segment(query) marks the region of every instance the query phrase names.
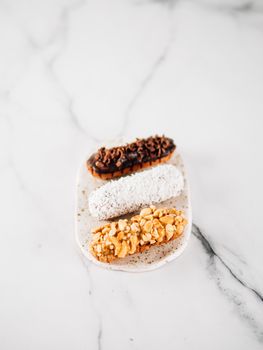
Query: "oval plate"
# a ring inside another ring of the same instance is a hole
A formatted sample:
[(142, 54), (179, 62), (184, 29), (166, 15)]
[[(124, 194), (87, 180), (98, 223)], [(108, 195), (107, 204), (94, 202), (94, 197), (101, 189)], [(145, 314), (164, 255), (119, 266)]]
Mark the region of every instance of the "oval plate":
[[(190, 197), (188, 181), (185, 170), (182, 158), (178, 152), (176, 151), (168, 163), (175, 165), (182, 173), (185, 181), (183, 190), (180, 196), (165, 201), (156, 205), (156, 207), (175, 207), (184, 210), (184, 214), (188, 221), (187, 225), (182, 236), (177, 239), (165, 244), (153, 247), (143, 253), (135, 254), (115, 261), (109, 264), (100, 262), (89, 252), (89, 244), (92, 238), (91, 229), (107, 222), (105, 221), (100, 221), (92, 217), (89, 212), (88, 205), (88, 197), (90, 192), (107, 182), (93, 177), (87, 170), (86, 165), (86, 160), (81, 166), (78, 174), (77, 183), (77, 194), (76, 217), (75, 230), (77, 243), (83, 255), (88, 259), (97, 265), (112, 270), (119, 270), (129, 272), (140, 272), (153, 270), (175, 259), (180, 256), (186, 247), (190, 236), (192, 223), (192, 217)], [(130, 217), (131, 214), (123, 217)]]

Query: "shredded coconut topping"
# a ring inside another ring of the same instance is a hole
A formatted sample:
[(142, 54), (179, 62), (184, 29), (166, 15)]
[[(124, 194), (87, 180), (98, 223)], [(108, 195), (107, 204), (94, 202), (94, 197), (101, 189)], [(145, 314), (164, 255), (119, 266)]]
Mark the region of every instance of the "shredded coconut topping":
[(183, 177), (180, 171), (173, 165), (168, 164), (166, 165), (160, 165), (149, 170), (146, 170), (117, 180), (113, 180), (102, 186), (91, 193), (89, 197), (89, 208), (91, 215), (101, 220), (104, 220), (132, 212), (139, 209), (144, 206), (148, 206), (155, 203), (158, 203), (179, 195), (183, 189), (184, 183)]

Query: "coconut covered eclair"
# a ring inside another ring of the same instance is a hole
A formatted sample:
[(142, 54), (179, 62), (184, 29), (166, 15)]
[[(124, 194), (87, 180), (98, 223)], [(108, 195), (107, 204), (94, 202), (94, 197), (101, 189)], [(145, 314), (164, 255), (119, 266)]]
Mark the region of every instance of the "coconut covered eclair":
[(115, 180), (113, 180), (92, 192), (89, 197), (89, 208), (91, 215), (101, 220), (104, 220), (132, 212), (146, 206), (156, 203), (158, 203), (179, 195), (183, 189), (184, 181), (182, 174), (175, 166), (169, 164), (165, 165), (161, 165), (148, 170)]
[(174, 208), (167, 209), (165, 208), (157, 209), (153, 206), (141, 210), (140, 214), (132, 217), (130, 220), (119, 220), (115, 222), (108, 223), (100, 227), (96, 228), (92, 231), (93, 235), (90, 245), (90, 251), (99, 261), (109, 263), (118, 258), (122, 258), (137, 253), (141, 253), (153, 246), (163, 244), (173, 240), (181, 236), (188, 221), (183, 217), (183, 212)]
[(108, 149), (104, 147), (101, 148), (88, 159), (87, 163), (87, 167), (93, 176), (103, 179), (110, 179), (135, 172), (141, 169), (169, 161), (176, 147), (172, 139), (164, 136), (153, 136), (143, 139), (137, 139), (132, 143), (121, 146), (110, 148)]

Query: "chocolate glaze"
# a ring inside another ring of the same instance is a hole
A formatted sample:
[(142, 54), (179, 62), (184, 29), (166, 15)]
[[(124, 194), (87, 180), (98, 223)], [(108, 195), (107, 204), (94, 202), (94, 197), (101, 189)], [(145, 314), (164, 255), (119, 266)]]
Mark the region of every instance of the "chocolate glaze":
[(155, 136), (144, 139), (136, 139), (136, 141), (132, 143), (121, 146), (108, 149), (104, 147), (101, 148), (89, 158), (87, 162), (88, 166), (92, 167), (95, 172), (99, 174), (105, 174), (112, 173), (116, 171), (121, 171), (126, 168), (129, 168), (135, 165), (154, 161), (165, 157), (174, 151), (176, 147), (172, 139), (164, 136)]

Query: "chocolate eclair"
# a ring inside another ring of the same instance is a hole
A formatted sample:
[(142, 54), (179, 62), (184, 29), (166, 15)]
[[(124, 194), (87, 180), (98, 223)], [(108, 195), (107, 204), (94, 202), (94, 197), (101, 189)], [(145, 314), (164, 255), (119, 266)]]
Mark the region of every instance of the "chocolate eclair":
[(102, 147), (87, 160), (87, 167), (92, 175), (106, 180), (118, 177), (135, 172), (141, 169), (169, 161), (176, 147), (172, 139), (164, 136), (156, 136), (141, 139), (137, 139), (132, 143), (117, 147), (109, 148)]

